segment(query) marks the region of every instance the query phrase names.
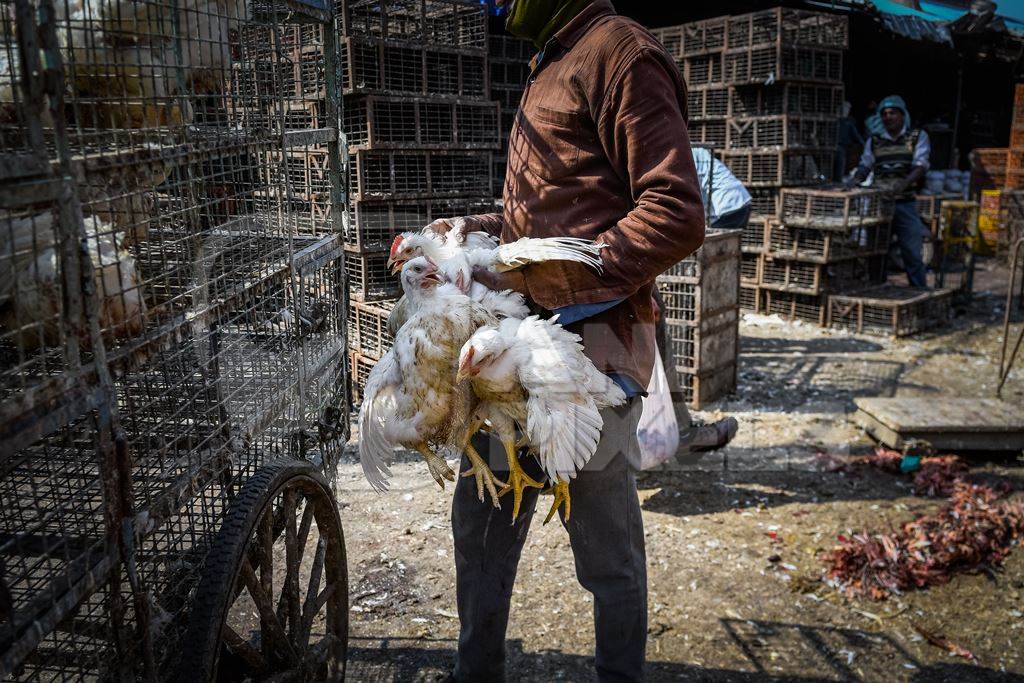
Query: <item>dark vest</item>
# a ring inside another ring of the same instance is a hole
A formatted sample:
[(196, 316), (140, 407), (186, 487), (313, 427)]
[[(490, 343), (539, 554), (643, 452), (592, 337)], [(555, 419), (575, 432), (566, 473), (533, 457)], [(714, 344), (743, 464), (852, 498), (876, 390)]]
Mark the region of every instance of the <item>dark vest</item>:
[[(920, 137), (920, 130), (915, 129), (904, 133), (894, 140), (889, 139), (876, 134), (871, 137), (872, 152), (875, 160), (874, 169), (875, 184), (881, 187), (890, 186), (905, 178), (912, 171), (914, 151)], [(894, 198), (898, 201), (913, 200), (917, 187), (911, 187), (901, 194)]]

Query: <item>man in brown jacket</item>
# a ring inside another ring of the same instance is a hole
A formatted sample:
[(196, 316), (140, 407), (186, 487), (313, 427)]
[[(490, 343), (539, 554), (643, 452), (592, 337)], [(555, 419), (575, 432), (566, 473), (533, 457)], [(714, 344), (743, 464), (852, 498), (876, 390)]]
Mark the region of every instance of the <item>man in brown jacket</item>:
[[(603, 439), (590, 463), (571, 484), (572, 514), (566, 525), (575, 559), (578, 580), (594, 597), (597, 672), (599, 680), (642, 680), (646, 634), (646, 579), (644, 534), (634, 475), (627, 462), (637, 454), (636, 428), (641, 408), (640, 399), (652, 373), (655, 342), (652, 288), (655, 277), (697, 249), (704, 237), (704, 213), (687, 131), (685, 84), (670, 56), (644, 27), (616, 14), (609, 0), (512, 0), (507, 25), (509, 32), (532, 40), (539, 49), (510, 136), (503, 213), (467, 217), (472, 226), (510, 241), (523, 237), (573, 236), (605, 242), (603, 274), (570, 262), (546, 262), (501, 275), (478, 273), (477, 278), (492, 288), (522, 291), (537, 307), (559, 314), (562, 323), (582, 336), (587, 355), (632, 397), (624, 407), (604, 411)], [(510, 504), (499, 510), (480, 505), (472, 479), (461, 479), (456, 489), (452, 515), (461, 631), (454, 678), (459, 681), (494, 681), (504, 676), (504, 643), (513, 583), (538, 495), (537, 489), (526, 489), (520, 516), (512, 524)], [(528, 459), (523, 464), (533, 478), (543, 478), (538, 467)], [(491, 449), (493, 466), (503, 460), (501, 446)]]

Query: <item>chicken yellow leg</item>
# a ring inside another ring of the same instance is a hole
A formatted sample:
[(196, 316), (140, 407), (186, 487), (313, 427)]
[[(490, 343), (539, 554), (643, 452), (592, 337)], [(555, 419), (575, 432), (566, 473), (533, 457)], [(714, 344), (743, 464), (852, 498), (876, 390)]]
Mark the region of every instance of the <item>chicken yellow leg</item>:
[(571, 511), (571, 501), (569, 491), (569, 483), (559, 480), (548, 490), (552, 492), (554, 496), (554, 500), (550, 509), (543, 523), (547, 524), (557, 512), (560, 506), (564, 506), (564, 521), (569, 522)]
[(519, 462), (516, 452), (515, 439), (502, 437), (502, 443), (505, 449), (509, 466), (508, 482), (497, 495), (502, 496), (511, 491), (513, 492), (513, 503), (512, 520), (515, 521), (519, 512), (523, 495), (523, 490), (527, 487), (543, 488), (542, 484), (529, 477), (523, 470)]
[(455, 473), (448, 465), (444, 458), (433, 452), (426, 443), (422, 443), (416, 446), (416, 450), (424, 457), (431, 475), (441, 488), (444, 489), (444, 480), (455, 482)]
[(496, 478), (492, 471), (470, 442), (471, 438), (483, 424), (483, 419), (477, 418), (470, 422), (460, 444), (462, 448), (473, 466), (461, 474), (462, 477), (474, 476), (476, 481), (478, 498), (483, 503), (485, 489), (491, 497), (494, 507), (500, 509), (499, 496), (497, 486), (505, 487), (506, 483)]

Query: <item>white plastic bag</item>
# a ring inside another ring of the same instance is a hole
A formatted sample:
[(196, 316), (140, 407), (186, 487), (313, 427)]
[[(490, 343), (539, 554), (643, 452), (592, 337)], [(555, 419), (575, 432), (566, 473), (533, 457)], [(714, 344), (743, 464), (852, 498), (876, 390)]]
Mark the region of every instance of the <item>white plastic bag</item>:
[(679, 429), (667, 379), (660, 353), (656, 348), (654, 369), (648, 388), (648, 396), (642, 399), (642, 411), (637, 428), (640, 458), (637, 468), (643, 470), (653, 468), (674, 456), (679, 446)]

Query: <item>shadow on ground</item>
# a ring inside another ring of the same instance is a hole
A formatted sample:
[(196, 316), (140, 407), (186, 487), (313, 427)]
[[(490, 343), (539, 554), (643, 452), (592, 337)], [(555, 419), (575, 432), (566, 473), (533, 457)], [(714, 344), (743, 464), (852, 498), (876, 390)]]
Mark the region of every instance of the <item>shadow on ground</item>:
[[(922, 665), (887, 635), (858, 630), (773, 622), (721, 620), (726, 635), (722, 647), (738, 648), (747, 664), (744, 671), (648, 660), (647, 680), (653, 682), (683, 681), (734, 682), (793, 681), (798, 683), (824, 681), (906, 680), (913, 683), (1020, 682), (1024, 677), (966, 664)], [(354, 639), (350, 644), (346, 679), (350, 681), (433, 681), (453, 667), (456, 643), (447, 639)], [(507, 681), (594, 681), (593, 658), (550, 651), (524, 653), (522, 641), (513, 639), (507, 643)]]

